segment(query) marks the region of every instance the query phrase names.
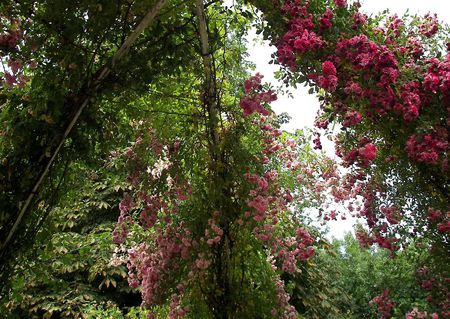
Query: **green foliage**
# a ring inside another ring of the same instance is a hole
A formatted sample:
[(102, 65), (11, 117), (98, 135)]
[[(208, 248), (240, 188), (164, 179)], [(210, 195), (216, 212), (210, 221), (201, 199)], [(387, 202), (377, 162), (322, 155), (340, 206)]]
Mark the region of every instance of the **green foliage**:
[(426, 301), (426, 293), (418, 284), (417, 268), (423, 264), (429, 255), (427, 250), (413, 245), (397, 253), (395, 257), (390, 255), (386, 250), (373, 248), (369, 249), (361, 248), (358, 242), (351, 234), (347, 234), (343, 240), (334, 240), (333, 245), (334, 255), (321, 254), (322, 262), (329, 267), (333, 267), (335, 275), (333, 279), (333, 285), (341, 290), (342, 294), (332, 295), (331, 303), (340, 309), (341, 314), (348, 314), (350, 318), (375, 318), (376, 311), (374, 306), (369, 306), (369, 302), (383, 290), (388, 288), (391, 293), (392, 299), (396, 304), (392, 318), (404, 318), (405, 314), (414, 307), (423, 310), (431, 310)]
[[(114, 305), (108, 304), (104, 307), (98, 306), (92, 306), (84, 310), (83, 319), (147, 319), (147, 312), (139, 307), (135, 307), (129, 308), (128, 312), (124, 315), (122, 311)], [(165, 318), (163, 317), (168, 312), (163, 309), (157, 313), (161, 314), (157, 317)]]
[(341, 285), (336, 284), (336, 279), (341, 275), (335, 266), (335, 262), (328, 262), (335, 260), (336, 256), (331, 246), (327, 242), (323, 241), (320, 248), (312, 259), (303, 265), (300, 273), (293, 276), (285, 275), (284, 276), (288, 283), (292, 288), (291, 302), (301, 314), (301, 318), (312, 319), (331, 318), (329, 319), (345, 318), (345, 309), (340, 308), (334, 300), (338, 299), (341, 301), (349, 298)]
[[(11, 281), (12, 285), (2, 305), (12, 318), (84, 318), (88, 308), (108, 309), (108, 315), (113, 316), (113, 309), (125, 304), (131, 307), (139, 304), (137, 292), (130, 289), (126, 281), (127, 273), (126, 266), (120, 258), (123, 253), (112, 243), (111, 233), (117, 216), (116, 209), (124, 188), (121, 175), (104, 169), (95, 173), (81, 164), (73, 164), (71, 177), (75, 179), (83, 177), (84, 185), (80, 188), (74, 188), (65, 195), (59, 205), (52, 210), (43, 230), (38, 236), (39, 240), (34, 246), (34, 250), (20, 256)], [(114, 254), (117, 263), (112, 262)], [(96, 315), (93, 309), (91, 315)]]

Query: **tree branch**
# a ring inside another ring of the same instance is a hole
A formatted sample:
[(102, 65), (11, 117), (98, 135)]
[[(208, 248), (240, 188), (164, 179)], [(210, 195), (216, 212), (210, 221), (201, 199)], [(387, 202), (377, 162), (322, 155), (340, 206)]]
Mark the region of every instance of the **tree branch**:
[[(213, 74), (212, 54), (210, 51), (209, 40), (203, 0), (196, 0), (196, 8), (198, 21), (201, 50), (201, 54), (204, 68), (205, 82), (204, 103), (209, 114), (209, 126), (208, 128), (210, 132), (212, 140), (212, 148), (214, 149), (219, 142), (218, 134), (216, 129), (217, 123), (217, 108), (216, 83)], [(215, 155), (215, 151), (211, 150), (213, 158), (217, 159)]]

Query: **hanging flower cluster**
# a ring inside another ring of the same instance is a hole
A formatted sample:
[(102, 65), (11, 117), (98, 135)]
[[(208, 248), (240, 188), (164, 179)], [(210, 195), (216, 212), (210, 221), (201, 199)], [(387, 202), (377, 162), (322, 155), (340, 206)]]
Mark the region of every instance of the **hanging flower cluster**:
[(273, 317), (279, 317), (287, 319), (293, 319), (298, 318), (295, 308), (291, 305), (289, 303), (290, 296), (286, 293), (284, 283), (278, 276), (275, 280), (276, 292), (276, 299), (278, 308), (273, 308), (271, 312)]
[[(134, 194), (125, 193), (123, 198), (119, 205), (120, 214), (116, 227), (113, 232), (113, 243), (124, 245), (129, 237), (133, 238), (134, 232), (145, 233), (146, 241), (132, 245), (128, 250), (128, 283), (133, 288), (141, 288), (143, 305), (150, 307), (164, 303), (170, 295), (171, 309), (169, 318), (183, 318), (189, 311), (189, 305), (182, 306), (181, 301), (184, 292), (184, 288), (189, 282), (189, 276), (179, 276), (180, 274), (197, 269), (207, 269), (208, 263), (196, 250), (199, 244), (192, 237), (191, 233), (182, 221), (177, 220), (180, 203), (189, 198), (190, 188), (188, 183), (180, 179), (175, 173), (177, 165), (174, 158), (180, 147), (180, 142), (176, 141), (166, 146), (159, 142), (153, 131), (149, 131), (148, 144), (144, 143), (142, 136), (138, 137), (131, 147), (127, 148), (122, 154), (126, 161), (132, 169), (127, 179), (134, 190)], [(153, 165), (149, 167), (139, 155), (143, 147), (153, 159)], [(148, 181), (153, 187), (141, 187)], [(150, 311), (149, 318), (154, 318), (154, 314)], [(176, 286), (175, 293), (171, 288)]]
[(15, 87), (23, 88), (29, 80), (29, 76), (25, 75), (25, 69), (32, 69), (36, 68), (36, 62), (28, 59), (21, 55), (21, 50), (24, 45), (31, 46), (31, 41), (24, 32), (22, 23), (19, 19), (13, 18), (0, 17), (0, 56), (2, 60), (3, 70), (0, 71), (0, 79), (6, 87), (12, 88)]
[(11, 23), (11, 29), (5, 31), (4, 33), (0, 34), (0, 46), (5, 49), (11, 50), (14, 49), (22, 38), (22, 33), (18, 28), (18, 21), (13, 21), (13, 23)]
[(276, 94), (271, 90), (265, 91), (262, 86), (261, 83), (263, 76), (258, 73), (257, 74), (248, 79), (244, 83), (244, 87), (245, 93), (244, 97), (240, 101), (240, 105), (244, 112), (244, 116), (248, 116), (255, 112), (259, 113), (263, 115), (268, 115), (269, 111), (264, 107), (264, 104), (271, 103), (277, 99)]
[(450, 233), (450, 211), (445, 212), (441, 212), (441, 211), (430, 207), (428, 210), (428, 221), (430, 222), (431, 226), (435, 226), (437, 228), (438, 232), (445, 234), (446, 233)]
[[(265, 168), (263, 173), (246, 173), (245, 177), (252, 187), (249, 193), (249, 198), (246, 203), (249, 208), (244, 214), (243, 218), (238, 220), (238, 224), (252, 226), (252, 232), (256, 238), (269, 248), (274, 269), (279, 269), (284, 272), (291, 273), (299, 272), (298, 264), (312, 257), (315, 251), (313, 246), (315, 241), (306, 228), (298, 227), (289, 234), (283, 233), (283, 227), (279, 227), (280, 220), (291, 219), (292, 215), (290, 204), (297, 200), (302, 198), (305, 194), (302, 189), (291, 190), (282, 187), (280, 172), (274, 170), (272, 166), (274, 161), (279, 162), (282, 168), (294, 175), (298, 173), (297, 182), (302, 183), (311, 191), (316, 191), (306, 185), (306, 181), (312, 184), (315, 180), (313, 175), (314, 170), (299, 162), (299, 146), (295, 140), (289, 139), (284, 142), (280, 141), (282, 132), (272, 124), (273, 114), (258, 112), (261, 114), (253, 119), (253, 123), (259, 127), (263, 135), (262, 151), (260, 161)], [(278, 276), (274, 282), (277, 291), (278, 309), (272, 309), (272, 315), (282, 318), (296, 318), (296, 311), (289, 303), (289, 297), (284, 290), (284, 283)], [(247, 94), (252, 92), (246, 89)], [(247, 100), (245, 95), (242, 100)], [(244, 115), (246, 111), (244, 107)]]
[(448, 132), (445, 128), (438, 127), (434, 131), (427, 134), (421, 135), (414, 134), (409, 137), (405, 149), (410, 159), (416, 162), (431, 165), (436, 165), (442, 162), (442, 168), (444, 171), (448, 171), (448, 158), (445, 153), (449, 148), (449, 139)]
[(359, 146), (345, 153), (341, 152), (338, 145), (336, 149), (336, 154), (343, 159), (343, 166), (348, 167), (356, 163), (361, 167), (367, 167), (371, 162), (375, 160), (376, 156), (376, 152), (377, 150), (375, 145), (366, 138), (359, 140)]
[(377, 306), (377, 311), (380, 316), (381, 319), (386, 319), (391, 317), (391, 312), (395, 305), (390, 299), (390, 297), (389, 290), (384, 290), (381, 294), (373, 298), (370, 302), (370, 304), (373, 304)]
[[(276, 233), (276, 226), (279, 220), (279, 215), (289, 211), (289, 203), (293, 202), (294, 198), (292, 191), (281, 187), (279, 173), (271, 168), (271, 162), (268, 157), (276, 158), (284, 168), (294, 174), (298, 174), (296, 182), (303, 183), (309, 178), (311, 183), (318, 180), (313, 177), (313, 170), (298, 161), (300, 156), (297, 143), (291, 139), (285, 141), (284, 146), (279, 140), (281, 131), (270, 124), (270, 117), (262, 116), (255, 119), (255, 124), (259, 125), (264, 135), (261, 163), (267, 166), (267, 170), (262, 174), (255, 174), (247, 173), (245, 177), (254, 187), (250, 192), (247, 204), (252, 210), (245, 213), (244, 217), (258, 224), (253, 230), (257, 238), (268, 244), (272, 247), (272, 255), (280, 259), (283, 271), (293, 273), (298, 271), (297, 262), (307, 260), (314, 255), (313, 239), (305, 228), (301, 227), (295, 230), (295, 235), (288, 238), (281, 238)], [(329, 174), (323, 184), (336, 175)], [(299, 190), (294, 190), (300, 195), (305, 195)], [(306, 173), (306, 177), (302, 173)]]

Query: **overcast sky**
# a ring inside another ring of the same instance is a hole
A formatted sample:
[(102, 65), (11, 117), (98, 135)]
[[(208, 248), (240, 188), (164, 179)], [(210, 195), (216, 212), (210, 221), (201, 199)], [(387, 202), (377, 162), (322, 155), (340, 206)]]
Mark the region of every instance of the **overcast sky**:
[[(450, 0), (367, 0), (363, 1), (361, 11), (369, 15), (378, 13), (386, 9), (401, 16), (408, 10), (412, 14), (416, 14), (423, 15), (429, 12), (438, 14), (438, 18), (445, 23), (450, 23)], [(291, 122), (283, 128), (290, 131), (306, 126), (313, 127), (314, 119), (318, 109), (318, 101), (314, 95), (309, 95), (306, 88), (300, 87), (293, 91), (294, 98), (281, 97), (271, 105), (276, 113), (287, 112), (292, 118)], [(273, 76), (274, 71), (278, 70), (277, 66), (268, 63), (271, 59), (270, 55), (276, 50), (265, 43), (261, 43), (261, 39), (257, 37), (254, 32), (250, 32), (248, 39), (250, 44), (249, 51), (250, 56), (249, 59), (256, 64), (256, 71), (264, 75), (264, 80), (272, 83), (276, 86), (279, 85)], [(349, 220), (343, 221), (329, 222), (330, 234), (335, 237), (341, 238), (346, 231), (352, 230), (353, 220)], [(332, 143), (322, 139), (326, 153), (330, 155), (334, 153)], [(256, 45), (254, 40), (256, 38)]]

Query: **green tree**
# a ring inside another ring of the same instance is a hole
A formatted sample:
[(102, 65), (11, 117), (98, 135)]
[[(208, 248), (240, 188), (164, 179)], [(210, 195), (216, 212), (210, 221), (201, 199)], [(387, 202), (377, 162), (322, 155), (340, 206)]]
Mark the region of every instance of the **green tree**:
[(427, 311), (434, 310), (427, 305), (427, 293), (416, 284), (420, 281), (417, 270), (426, 260), (429, 256), (428, 252), (420, 247), (409, 246), (407, 249), (400, 251), (393, 259), (387, 251), (377, 248), (366, 249), (361, 247), (353, 235), (348, 233), (343, 240), (335, 240), (333, 244), (334, 256), (326, 256), (325, 262), (333, 265), (339, 275), (335, 277), (335, 284), (343, 290), (345, 298), (335, 294), (333, 302), (344, 313), (348, 313), (351, 318), (374, 318), (376, 313), (375, 306), (369, 306), (369, 302), (384, 289), (388, 289), (391, 293), (391, 298), (395, 305), (393, 313), (393, 318), (401, 318), (414, 307)]

